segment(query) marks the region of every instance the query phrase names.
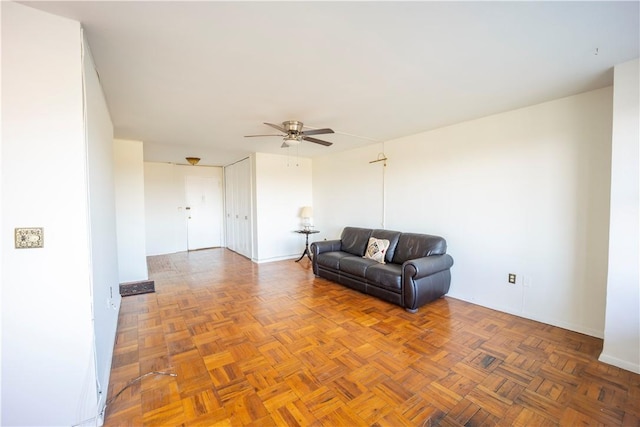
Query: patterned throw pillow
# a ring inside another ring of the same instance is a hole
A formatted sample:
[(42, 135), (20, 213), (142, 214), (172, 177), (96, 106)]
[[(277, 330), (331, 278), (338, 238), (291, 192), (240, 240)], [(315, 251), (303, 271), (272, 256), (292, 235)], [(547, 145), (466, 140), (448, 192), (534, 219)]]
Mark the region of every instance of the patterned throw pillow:
[(369, 240), (365, 254), (363, 258), (367, 258), (372, 259), (380, 263), (384, 264), (385, 254), (390, 245), (390, 241), (385, 239), (377, 239), (372, 236)]

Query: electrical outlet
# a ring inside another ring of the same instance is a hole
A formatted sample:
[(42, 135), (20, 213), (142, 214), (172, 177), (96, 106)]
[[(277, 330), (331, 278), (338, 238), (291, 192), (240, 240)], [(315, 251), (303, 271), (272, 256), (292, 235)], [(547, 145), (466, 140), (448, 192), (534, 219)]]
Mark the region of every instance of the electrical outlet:
[(516, 274), (510, 273), (508, 275), (508, 282), (511, 284), (516, 284)]

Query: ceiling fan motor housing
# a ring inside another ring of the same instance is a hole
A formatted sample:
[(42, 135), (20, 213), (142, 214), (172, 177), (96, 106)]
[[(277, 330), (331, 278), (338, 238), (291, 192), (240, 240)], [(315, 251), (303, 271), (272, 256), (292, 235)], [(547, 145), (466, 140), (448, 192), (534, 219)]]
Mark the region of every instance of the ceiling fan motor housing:
[(286, 121), (282, 123), (283, 128), (287, 131), (288, 134), (296, 134), (302, 131), (303, 127), (303, 123), (299, 121)]

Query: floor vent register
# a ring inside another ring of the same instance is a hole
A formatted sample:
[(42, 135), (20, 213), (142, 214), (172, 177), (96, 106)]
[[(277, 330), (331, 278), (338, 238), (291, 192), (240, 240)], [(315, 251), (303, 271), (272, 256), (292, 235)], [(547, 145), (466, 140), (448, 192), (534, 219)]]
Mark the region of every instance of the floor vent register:
[(119, 287), (120, 295), (124, 297), (125, 296), (137, 295), (142, 294), (151, 293), (155, 292), (155, 285), (153, 280), (144, 280), (146, 281), (129, 282), (120, 284)]

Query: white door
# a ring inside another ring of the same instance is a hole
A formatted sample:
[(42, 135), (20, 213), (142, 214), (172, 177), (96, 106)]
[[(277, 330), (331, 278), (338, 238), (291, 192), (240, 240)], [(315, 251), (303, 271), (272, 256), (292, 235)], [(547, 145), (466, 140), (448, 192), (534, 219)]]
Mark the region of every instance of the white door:
[(229, 249), (235, 251), (236, 247), (235, 218), (235, 192), (234, 190), (236, 181), (234, 164), (229, 166), (225, 167), (225, 212), (226, 234), (226, 244)]
[(220, 180), (214, 177), (194, 176), (186, 176), (185, 180), (187, 231), (188, 240), (187, 243), (188, 250), (193, 250), (205, 248), (218, 247), (222, 245), (222, 190)]
[(234, 164), (225, 167), (225, 177), (226, 199), (225, 215), (226, 223), (226, 244), (228, 248), (240, 254), (250, 258), (252, 254), (251, 213), (251, 168), (249, 159), (245, 159)]
[(236, 188), (237, 202), (237, 232), (236, 251), (250, 259), (252, 255), (251, 217), (251, 173), (249, 160), (246, 159), (236, 164), (237, 170), (237, 179), (238, 187)]

